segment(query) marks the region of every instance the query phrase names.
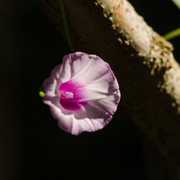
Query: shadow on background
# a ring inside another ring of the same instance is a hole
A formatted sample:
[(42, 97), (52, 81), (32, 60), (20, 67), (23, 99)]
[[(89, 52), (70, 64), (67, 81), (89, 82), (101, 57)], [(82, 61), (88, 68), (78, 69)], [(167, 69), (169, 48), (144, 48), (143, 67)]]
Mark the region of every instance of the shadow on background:
[[(64, 132), (58, 128), (56, 120), (53, 119), (47, 106), (42, 103), (42, 99), (38, 95), (38, 90), (45, 78), (48, 77), (53, 67), (61, 63), (63, 55), (68, 54), (70, 51), (66, 43), (50, 22), (46, 18), (41, 10), (33, 0), (26, 1), (20, 0), (16, 1), (10, 0), (6, 0), (0, 2), (0, 76), (1, 87), (0, 90), (1, 94), (0, 109), (0, 180), (29, 180), (50, 179), (54, 180), (59, 179), (77, 179), (81, 180), (102, 179), (112, 179), (130, 180), (134, 179), (143, 180), (169, 180), (165, 170), (134, 125), (119, 108), (112, 121), (105, 129), (94, 133), (84, 133), (77, 137), (71, 135)], [(163, 35), (179, 26), (179, 12), (173, 4), (158, 4), (155, 8), (156, 1), (135, 1), (131, 0), (136, 9), (154, 29)], [(179, 44), (179, 37), (177, 40), (172, 40), (176, 49)], [(179, 54), (175, 50), (175, 55), (176, 59), (180, 59)], [(173, 13), (167, 13), (167, 11), (173, 11)]]

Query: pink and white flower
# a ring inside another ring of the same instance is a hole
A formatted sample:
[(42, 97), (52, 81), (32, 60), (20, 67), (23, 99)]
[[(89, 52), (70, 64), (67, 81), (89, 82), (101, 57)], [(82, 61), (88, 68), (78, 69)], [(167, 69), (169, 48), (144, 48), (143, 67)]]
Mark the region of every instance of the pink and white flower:
[(90, 132), (99, 130), (105, 127), (111, 120), (113, 115), (117, 109), (118, 104), (120, 100), (120, 95), (119, 86), (116, 78), (108, 63), (104, 61), (99, 57), (95, 55), (91, 55), (81, 52), (76, 52), (63, 57), (63, 62), (59, 65), (54, 68), (52, 72), (50, 77), (44, 81), (43, 86), (45, 95), (43, 98), (44, 103), (50, 106), (50, 110), (53, 117), (58, 120), (58, 124), (61, 129), (74, 135), (78, 135), (84, 131)]

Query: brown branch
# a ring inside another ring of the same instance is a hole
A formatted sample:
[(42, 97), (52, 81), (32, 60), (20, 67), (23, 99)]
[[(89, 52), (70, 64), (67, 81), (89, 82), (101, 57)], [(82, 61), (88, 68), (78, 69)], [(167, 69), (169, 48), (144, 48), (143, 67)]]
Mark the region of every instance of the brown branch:
[[(180, 179), (180, 69), (179, 65), (175, 60), (172, 53), (173, 48), (171, 44), (166, 41), (144, 22), (143, 18), (137, 14), (131, 4), (124, 0), (98, 0), (95, 2), (91, 0), (65, 0), (64, 2), (73, 43), (77, 50), (98, 55), (105, 60), (109, 62), (117, 77), (120, 84), (122, 96), (121, 105), (125, 111), (132, 119), (136, 125), (159, 155), (169, 171), (174, 180)], [(60, 32), (64, 34), (62, 19), (58, 1), (56, 0), (35, 0), (41, 5), (47, 16), (55, 25)]]

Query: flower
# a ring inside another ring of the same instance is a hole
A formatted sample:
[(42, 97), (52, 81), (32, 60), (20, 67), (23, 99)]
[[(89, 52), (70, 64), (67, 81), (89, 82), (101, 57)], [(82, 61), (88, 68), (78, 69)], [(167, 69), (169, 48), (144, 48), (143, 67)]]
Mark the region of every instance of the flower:
[(49, 78), (45, 80), (43, 84), (44, 92), (43, 102), (50, 106), (50, 110), (52, 115), (58, 122), (58, 126), (65, 131), (70, 133), (74, 135), (78, 135), (84, 131), (90, 132), (99, 130), (105, 127), (111, 120), (113, 115), (117, 109), (117, 106), (120, 100), (120, 95), (119, 86), (116, 78), (108, 63), (107, 63), (99, 57), (95, 55), (91, 55), (81, 52), (78, 52), (63, 56), (63, 62), (59, 65), (54, 68)]

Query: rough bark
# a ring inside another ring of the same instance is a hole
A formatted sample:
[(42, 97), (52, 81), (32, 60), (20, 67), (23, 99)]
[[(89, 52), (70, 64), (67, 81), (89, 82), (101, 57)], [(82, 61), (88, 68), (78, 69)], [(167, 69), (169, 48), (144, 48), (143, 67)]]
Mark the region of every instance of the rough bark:
[[(135, 11), (131, 4), (124, 0), (99, 0), (95, 1), (91, 0), (65, 0), (64, 2), (71, 36), (76, 49), (84, 52), (96, 54), (108, 62), (114, 71), (118, 79), (122, 95), (121, 105), (124, 110), (132, 119), (136, 125), (150, 143), (164, 163), (171, 175), (172, 179), (176, 180), (180, 179), (180, 66), (175, 60), (172, 53), (173, 48), (171, 44), (166, 41), (151, 28), (145, 22)], [(35, 0), (40, 4), (48, 18), (52, 21), (60, 32), (64, 35), (64, 29), (58, 0)]]

